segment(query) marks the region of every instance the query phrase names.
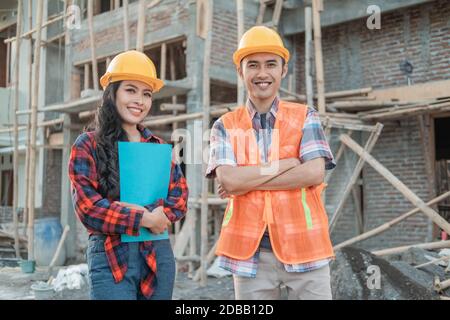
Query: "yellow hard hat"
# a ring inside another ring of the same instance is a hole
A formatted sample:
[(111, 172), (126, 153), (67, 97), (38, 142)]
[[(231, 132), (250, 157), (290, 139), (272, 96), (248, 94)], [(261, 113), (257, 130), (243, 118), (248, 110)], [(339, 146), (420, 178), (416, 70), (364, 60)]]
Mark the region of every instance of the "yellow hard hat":
[(110, 83), (125, 80), (135, 80), (143, 82), (147, 84), (152, 88), (152, 92), (158, 92), (164, 85), (163, 81), (157, 78), (156, 68), (153, 63), (147, 55), (141, 52), (133, 50), (131, 50), (119, 54), (113, 58), (109, 65), (105, 74), (101, 77), (100, 82), (104, 90)]
[(233, 61), (238, 68), (243, 58), (251, 54), (258, 53), (274, 53), (284, 58), (285, 62), (288, 62), (290, 55), (288, 50), (284, 47), (283, 42), (279, 34), (274, 30), (264, 26), (255, 26), (244, 33), (239, 43), (239, 46), (233, 55)]

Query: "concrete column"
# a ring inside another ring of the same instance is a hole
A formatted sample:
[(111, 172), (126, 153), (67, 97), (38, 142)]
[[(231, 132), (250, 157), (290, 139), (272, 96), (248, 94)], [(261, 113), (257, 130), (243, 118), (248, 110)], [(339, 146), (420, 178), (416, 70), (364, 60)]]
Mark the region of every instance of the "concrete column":
[(77, 242), (77, 231), (76, 216), (74, 211), (70, 189), (70, 183), (68, 173), (68, 165), (71, 147), (79, 134), (79, 130), (76, 126), (75, 116), (73, 115), (66, 114), (64, 120), (63, 138), (64, 146), (62, 157), (62, 166), (61, 189), (61, 226), (69, 225), (70, 230), (65, 243), (66, 257), (69, 258), (76, 258)]

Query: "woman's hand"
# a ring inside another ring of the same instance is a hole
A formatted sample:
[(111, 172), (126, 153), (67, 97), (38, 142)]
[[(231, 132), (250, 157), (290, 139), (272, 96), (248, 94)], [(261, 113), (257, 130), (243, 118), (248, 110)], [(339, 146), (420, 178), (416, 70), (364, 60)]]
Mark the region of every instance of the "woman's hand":
[(145, 207), (134, 204), (129, 203), (125, 202), (114, 201), (118, 204), (122, 206), (127, 207), (131, 209), (140, 210), (145, 211), (146, 209)]
[(151, 212), (144, 208), (145, 210), (141, 222), (141, 226), (149, 228), (152, 233), (157, 234), (163, 233), (171, 224), (171, 221), (167, 217), (164, 212), (162, 206), (159, 206)]

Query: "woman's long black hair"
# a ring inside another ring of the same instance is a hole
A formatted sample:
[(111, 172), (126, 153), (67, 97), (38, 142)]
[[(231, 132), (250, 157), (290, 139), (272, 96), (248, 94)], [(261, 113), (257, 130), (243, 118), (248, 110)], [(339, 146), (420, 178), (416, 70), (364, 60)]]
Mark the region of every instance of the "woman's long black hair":
[(117, 110), (116, 103), (116, 94), (121, 82), (119, 81), (108, 84), (104, 92), (102, 105), (97, 110), (94, 122), (90, 128), (95, 130), (95, 140), (97, 145), (96, 150), (96, 166), (99, 184), (98, 189), (99, 193), (104, 197), (114, 200), (119, 199), (120, 193), (120, 187), (118, 159), (118, 141), (128, 141), (126, 132), (122, 127), (122, 120)]

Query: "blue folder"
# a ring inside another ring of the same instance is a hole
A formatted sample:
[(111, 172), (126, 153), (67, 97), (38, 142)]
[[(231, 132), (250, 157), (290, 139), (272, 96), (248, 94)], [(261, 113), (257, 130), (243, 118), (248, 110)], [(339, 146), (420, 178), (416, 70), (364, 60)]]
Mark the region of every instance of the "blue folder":
[[(164, 144), (133, 142), (118, 142), (120, 185), (120, 201), (143, 206), (151, 204), (158, 200), (167, 198), (170, 179), (172, 152), (172, 146), (169, 144)], [(161, 234), (152, 234), (149, 229), (142, 227), (138, 236), (121, 235), (122, 242), (136, 242), (154, 240), (169, 239), (168, 230)]]

